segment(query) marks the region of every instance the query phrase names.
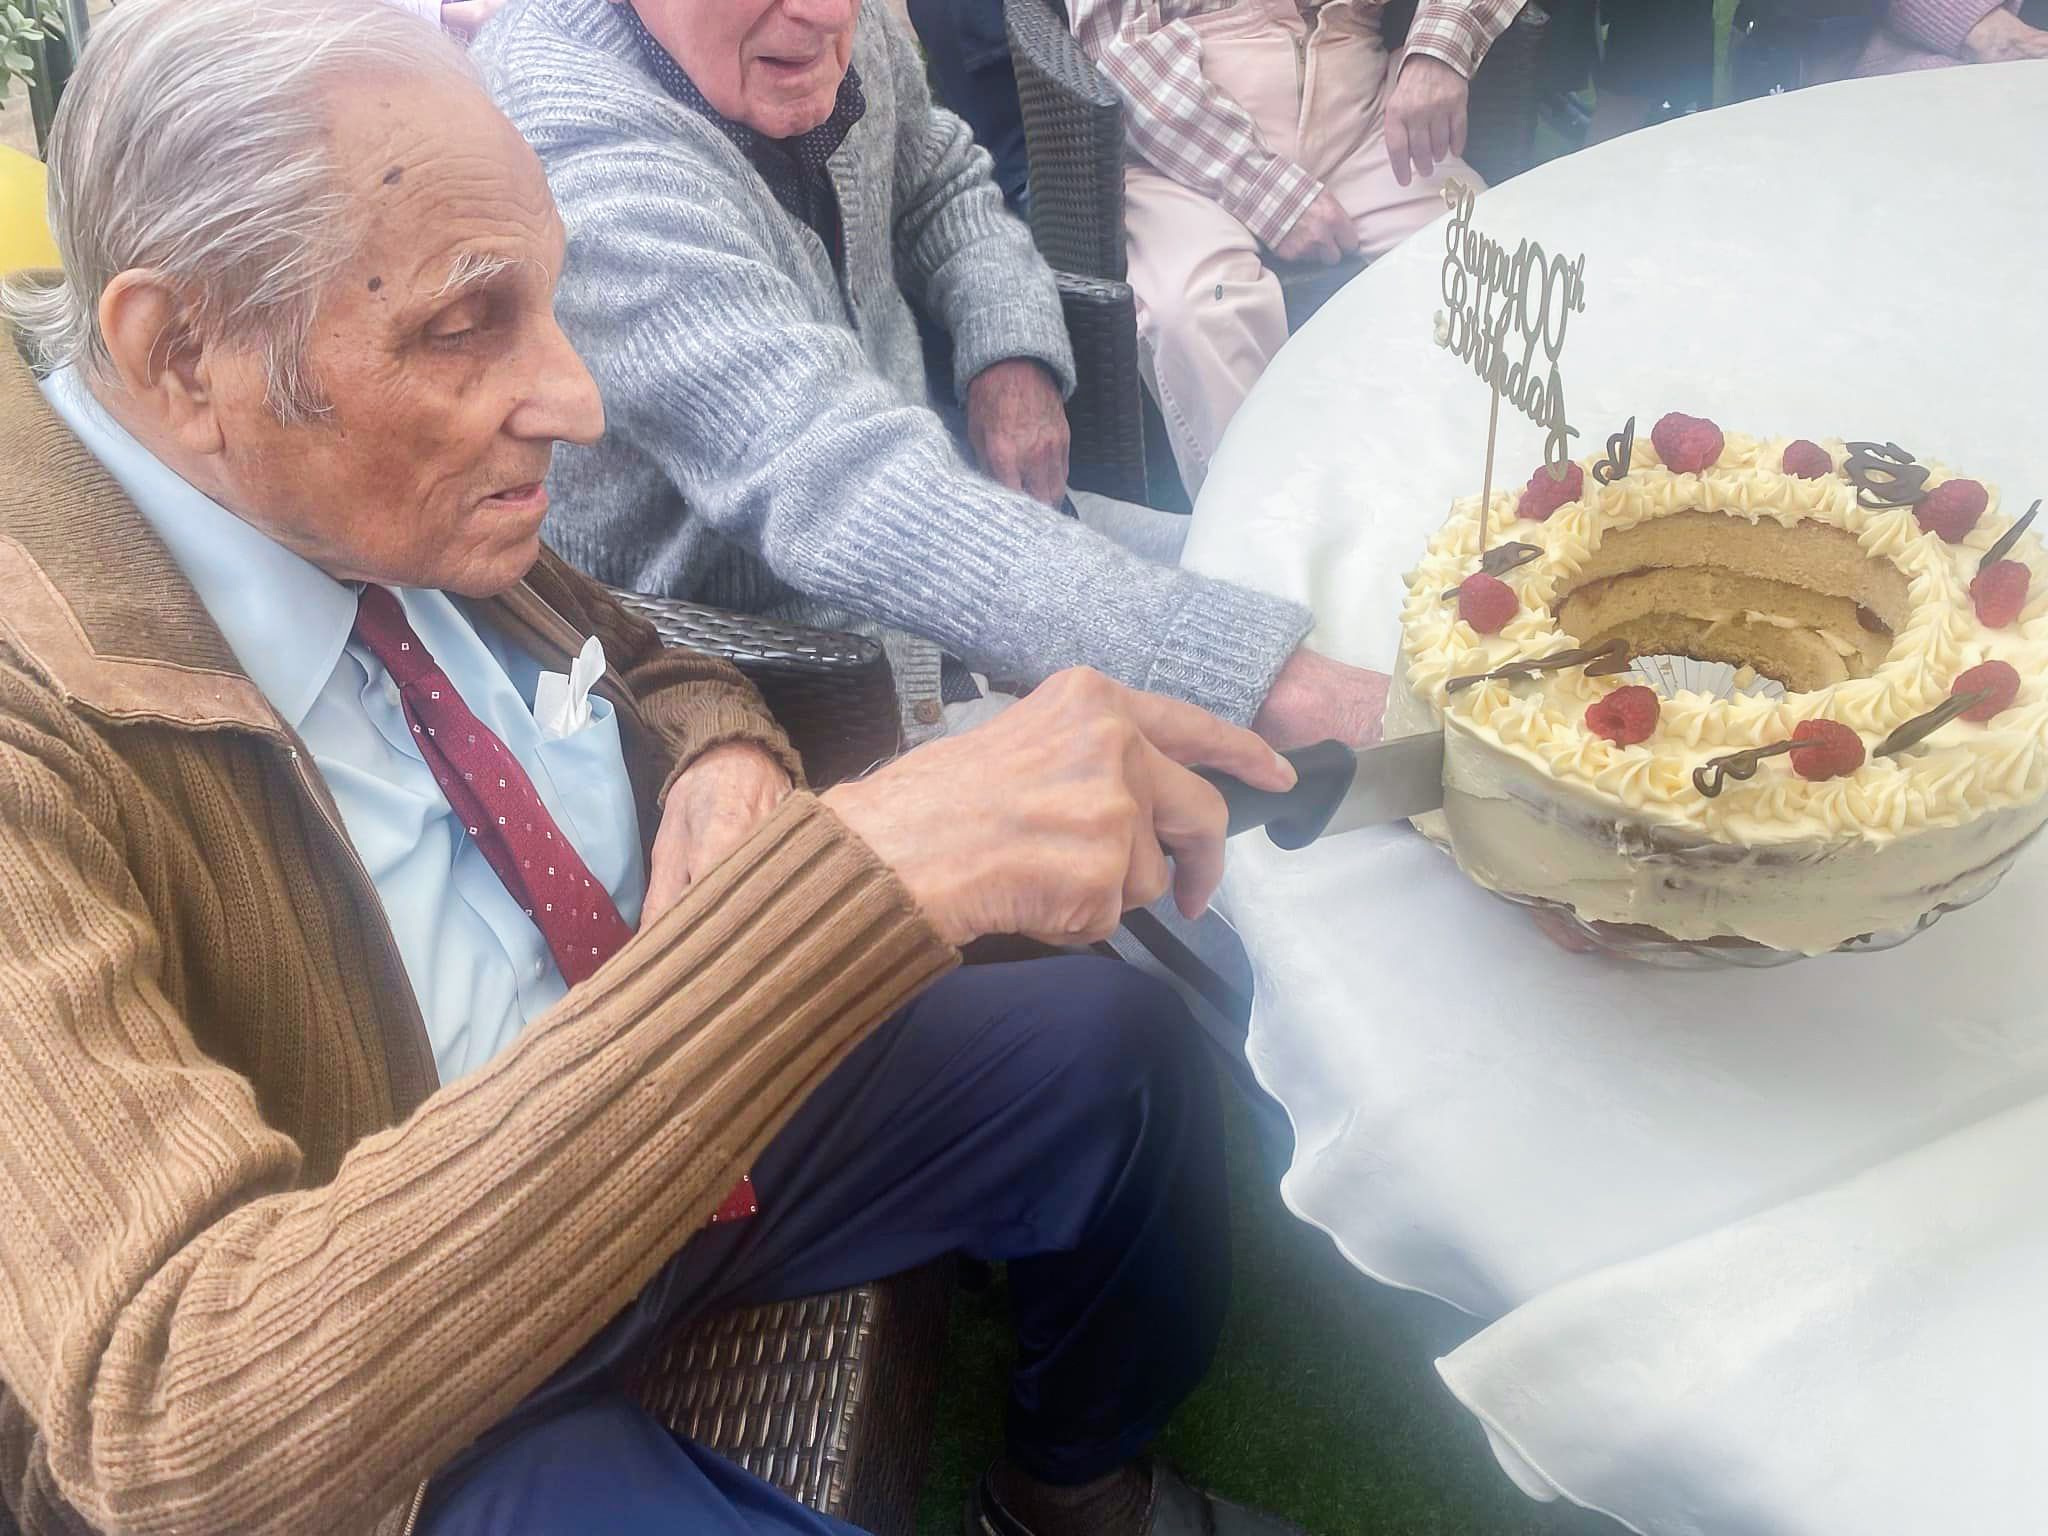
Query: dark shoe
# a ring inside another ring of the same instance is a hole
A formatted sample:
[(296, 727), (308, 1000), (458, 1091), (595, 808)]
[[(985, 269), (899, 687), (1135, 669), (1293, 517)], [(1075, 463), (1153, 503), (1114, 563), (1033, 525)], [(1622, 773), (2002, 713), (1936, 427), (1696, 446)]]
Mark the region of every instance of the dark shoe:
[[(1143, 1536), (1307, 1536), (1301, 1528), (1280, 1518), (1224, 1501), (1195, 1489), (1161, 1463), (1147, 1459), (1152, 1485)], [(1005, 1509), (997, 1499), (986, 1473), (971, 1493), (966, 1507), (965, 1536), (1035, 1536), (1034, 1532)]]

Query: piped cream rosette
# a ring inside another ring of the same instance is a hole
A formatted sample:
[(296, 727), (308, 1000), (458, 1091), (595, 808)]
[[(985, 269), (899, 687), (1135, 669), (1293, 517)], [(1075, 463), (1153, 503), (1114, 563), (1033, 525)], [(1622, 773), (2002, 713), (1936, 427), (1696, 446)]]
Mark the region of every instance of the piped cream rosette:
[[(1517, 518), (1517, 489), (1495, 493), (1488, 543), (1527, 542), (1542, 554), (1504, 575), (1521, 608), (1497, 634), (1477, 634), (1444, 596), (1478, 567), (1478, 497), (1458, 502), (1409, 580), (1388, 733), (1446, 727), (1446, 813), (1423, 822), (1482, 883), (1511, 893), (1565, 902), (1589, 920), (1650, 925), (1681, 939), (1733, 937), (1816, 953), (1870, 932), (1910, 925), (1972, 877), (1995, 876), (2048, 812), (2048, 558), (2031, 532), (2006, 556), (2030, 567), (2030, 597), (2017, 620), (1994, 631), (1978, 621), (1968, 588), (1986, 551), (2010, 526), (1995, 493), (1975, 528), (1955, 546), (1921, 529), (1910, 507), (1866, 509), (1839, 470), (1849, 456), (1841, 441), (1824, 442), (1838, 472), (1808, 480), (1781, 472), (1785, 440), (1727, 435), (1717, 462), (1699, 474), (1667, 471), (1649, 441), (1636, 440), (1629, 474), (1603, 486), (1586, 470), (1583, 494), (1541, 522)], [(1619, 746), (1587, 728), (1587, 708), (1631, 677), (1591, 677), (1580, 667), (1448, 691), (1449, 680), (1580, 645), (1553, 614), (1611, 535), (1688, 512), (1719, 513), (1748, 523), (1837, 528), (1904, 576), (1905, 605), (1888, 650), (1867, 674), (1781, 697), (1679, 691), (1663, 700), (1655, 732), (1642, 744)], [(1809, 782), (1780, 757), (1713, 798), (1700, 793), (1693, 771), (1715, 757), (1786, 740), (1801, 722), (1819, 717), (1852, 727), (1872, 754), (1850, 775)], [(1945, 703), (1959, 673), (1994, 657), (2015, 667), (2022, 681), (2016, 701), (1988, 723), (1953, 721), (1899, 756), (1873, 755), (1894, 728)], [(1931, 469), (1929, 488), (1951, 476)]]

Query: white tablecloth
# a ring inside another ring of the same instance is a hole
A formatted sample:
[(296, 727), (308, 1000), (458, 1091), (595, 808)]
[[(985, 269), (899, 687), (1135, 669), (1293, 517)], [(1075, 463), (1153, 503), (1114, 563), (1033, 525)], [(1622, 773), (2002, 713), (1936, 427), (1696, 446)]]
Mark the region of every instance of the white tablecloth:
[[(1366, 1273), (1496, 1320), (1439, 1366), (1525, 1489), (1601, 1507), (1643, 1532), (2003, 1535), (2048, 1531), (2048, 1488), (2034, 1472), (2048, 1433), (2048, 854), (2029, 855), (1993, 896), (1897, 951), (1758, 972), (1676, 973), (1561, 952), (1407, 829), (1353, 833), (1290, 856), (1253, 837), (1233, 846), (1223, 903), (1255, 962), (1258, 996), (1248, 1054), (1298, 1129), (1283, 1197)], [(1708, 415), (1734, 431), (1889, 438), (2030, 498), (2048, 487), (2048, 62), (1856, 82), (1703, 114), (1555, 163), (1481, 197), (1474, 221), (1491, 235), (1586, 255), (1587, 308), (1574, 318), (1562, 365), (1571, 416), (1594, 449), (1632, 413), (1643, 432), (1668, 409)], [(1383, 669), (1395, 655), (1399, 580), (1454, 497), (1477, 491), (1487, 414), (1483, 388), (1430, 339), (1442, 246), (1440, 225), (1368, 270), (1288, 345), (1232, 427), (1200, 499), (1185, 563), (1312, 602), (1318, 648)], [(1519, 481), (1540, 458), (1537, 429), (1503, 414), (1502, 479)]]

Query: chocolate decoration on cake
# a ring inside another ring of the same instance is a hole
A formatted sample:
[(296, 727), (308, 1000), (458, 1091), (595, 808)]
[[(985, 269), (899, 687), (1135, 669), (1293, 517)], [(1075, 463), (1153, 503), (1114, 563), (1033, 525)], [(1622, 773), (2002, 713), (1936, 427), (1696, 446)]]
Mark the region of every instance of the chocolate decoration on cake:
[(1980, 689), (1954, 694), (1940, 705), (1901, 724), (1875, 750), (1875, 755), (1896, 755), (1918, 745), (1937, 730), (1959, 717), (1990, 696), (1989, 691)]
[(1846, 444), (1851, 454), (1841, 473), (1857, 488), (1859, 505), (1872, 510), (1918, 505), (1926, 496), (1927, 467), (1918, 463), (1911, 454), (1894, 443), (1853, 442)]
[(1632, 664), (1625, 643), (1615, 638), (1597, 647), (1575, 648), (1541, 657), (1519, 659), (1488, 672), (1451, 678), (1446, 684), (1446, 692), (1454, 694), (1470, 686), (1489, 681), (1514, 681), (1545, 672), (1583, 665), (1588, 676), (1597, 677), (1617, 675), (1627, 671)]
[(1695, 787), (1704, 798), (1715, 798), (1722, 792), (1728, 779), (1746, 781), (1754, 777), (1764, 760), (1812, 743), (1793, 739), (1782, 741), (1714, 758), (1694, 769), (1692, 776)]
[(2012, 524), (2000, 538), (1985, 554), (1980, 561), (1979, 572), (1983, 572), (2007, 557), (2016, 546), (2019, 540), (2035, 520), (2041, 508), (2042, 502), (2038, 497), (2024, 515)]
[(1631, 468), (1636, 418), (1632, 415), (1619, 433), (1610, 434), (1607, 444), (1607, 457), (1597, 462), (1591, 471), (1594, 478), (1599, 484), (1610, 484), (1629, 473)]
[[(1497, 578), (1540, 557), (1543, 552), (1540, 547), (1523, 542), (1515, 541), (1487, 550), (1480, 564), (1479, 573)], [(1448, 601), (1457, 599), (1461, 589), (1455, 587), (1445, 591), (1441, 596)]]

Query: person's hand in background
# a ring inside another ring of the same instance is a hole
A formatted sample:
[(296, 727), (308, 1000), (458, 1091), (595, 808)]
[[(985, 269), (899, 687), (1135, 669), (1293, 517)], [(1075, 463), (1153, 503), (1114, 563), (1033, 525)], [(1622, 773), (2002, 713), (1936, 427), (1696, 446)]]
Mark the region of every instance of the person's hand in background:
[(465, 40), (473, 39), (483, 26), (504, 4), (506, 0), (447, 0), (437, 8), (440, 24)]
[(994, 479), (1053, 507), (1059, 506), (1066, 492), (1070, 439), (1069, 426), (1056, 381), (1042, 363), (1026, 358), (1013, 358), (992, 365), (970, 381), (966, 408), (968, 436), (979, 465)]
[(781, 764), (758, 746), (734, 741), (714, 747), (697, 757), (669, 786), (650, 856), (641, 923), (650, 923), (744, 841), (792, 790), (791, 780)]
[(1989, 13), (1972, 28), (1963, 41), (1965, 52), (1970, 61), (1979, 63), (2048, 58), (2048, 32), (2028, 25), (2011, 11), (2001, 6)]
[(1274, 255), (1283, 262), (1299, 264), (1333, 265), (1345, 257), (1357, 253), (1359, 245), (1354, 221), (1332, 192), (1324, 187), (1273, 248)]
[(1282, 667), (1251, 727), (1274, 748), (1284, 751), (1326, 740), (1336, 740), (1350, 746), (1362, 746), (1378, 740), (1390, 681), (1386, 674), (1345, 664), (1303, 648), (1295, 652)]
[(1390, 165), (1398, 183), (1405, 188), (1417, 176), (1428, 178), (1444, 160), (1464, 152), (1468, 123), (1469, 84), (1464, 77), (1444, 61), (1425, 54), (1409, 54), (1403, 62), (1385, 109), (1384, 120)]

